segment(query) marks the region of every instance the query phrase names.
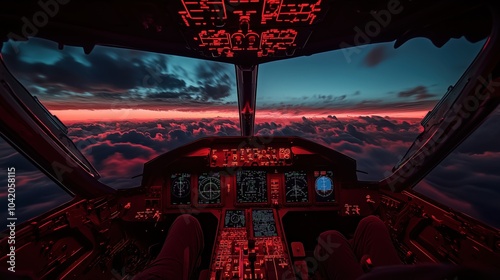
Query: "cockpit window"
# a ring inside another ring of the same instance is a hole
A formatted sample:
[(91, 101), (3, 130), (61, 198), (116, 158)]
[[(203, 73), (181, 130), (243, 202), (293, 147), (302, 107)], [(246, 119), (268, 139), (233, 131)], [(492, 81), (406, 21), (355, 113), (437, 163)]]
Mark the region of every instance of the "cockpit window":
[(500, 164), (500, 145), (497, 141), (500, 137), (500, 107), (498, 107), (478, 129), (472, 134), (420, 182), (415, 186), (414, 190), (451, 208), (469, 215), (492, 226), (500, 229), (500, 218), (498, 214), (498, 203), (500, 199), (500, 175), (498, 171)]
[[(71, 200), (73, 197), (62, 189), (22, 155), (15, 150), (10, 144), (0, 137), (0, 167), (2, 171), (0, 194), (0, 198), (5, 201), (5, 208), (0, 211), (2, 220), (6, 221), (8, 217), (15, 219), (17, 225), (50, 210)], [(4, 230), (8, 223), (2, 223), (0, 230)]]
[(383, 43), (327, 52), (310, 56), (268, 63), (260, 66), (259, 73), (255, 133), (262, 135), (294, 135), (303, 137), (330, 147), (348, 155), (357, 160), (358, 169), (368, 173), (357, 173), (360, 180), (379, 180), (390, 174), (390, 170), (404, 154), (422, 130), (420, 122), (423, 118), (458, 80), (480, 51), (485, 41), (471, 42), (463, 38), (451, 40), (439, 49), (428, 39), (411, 39), (397, 49), (393, 48), (394, 43)]
[(5, 42), (2, 51), (2, 57), (11, 72), (50, 112), (58, 117), (68, 128), (68, 134), (82, 152), (92, 163), (100, 173), (102, 182), (114, 187), (122, 188), (139, 186), (141, 177), (131, 178), (142, 173), (143, 164), (158, 155), (205, 136), (240, 136), (234, 65), (125, 49), (97, 46), (87, 56), (82, 48), (65, 46), (61, 51), (56, 43), (32, 37), (28, 42)]

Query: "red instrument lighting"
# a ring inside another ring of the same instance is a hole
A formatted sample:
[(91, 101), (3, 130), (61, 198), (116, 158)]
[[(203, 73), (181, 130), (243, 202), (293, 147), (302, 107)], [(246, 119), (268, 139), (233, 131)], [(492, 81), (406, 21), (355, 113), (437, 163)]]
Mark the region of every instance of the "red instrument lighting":
[(300, 1), (292, 0), (239, 0), (222, 1), (210, 0), (196, 1), (192, 0), (181, 0), (184, 8), (179, 14), (185, 26), (199, 26), (198, 32), (192, 34), (192, 43), (194, 47), (210, 56), (223, 56), (230, 57), (239, 52), (254, 52), (257, 57), (290, 55), (298, 47), (302, 46), (310, 31), (303, 28), (314, 23), (322, 9), (321, 6), (322, 0), (304, 0)]

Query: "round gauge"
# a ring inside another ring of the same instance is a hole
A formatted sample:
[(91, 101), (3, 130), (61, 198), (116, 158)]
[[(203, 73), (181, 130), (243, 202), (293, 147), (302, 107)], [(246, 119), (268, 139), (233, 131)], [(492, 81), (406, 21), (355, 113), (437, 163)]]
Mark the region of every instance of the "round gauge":
[(286, 198), (286, 202), (291, 203), (308, 202), (308, 189), (307, 176), (306, 172), (302, 171), (294, 171), (290, 172), (285, 172), (285, 184), (286, 192), (285, 194)]
[(230, 216), (230, 222), (233, 224), (240, 224), (241, 220), (241, 215), (237, 214), (233, 214), (235, 215)]
[(215, 175), (200, 175), (199, 180), (199, 196), (205, 200), (208, 201), (213, 201), (219, 198), (220, 196), (220, 189), (221, 183), (218, 174), (213, 174)]
[(224, 228), (238, 228), (245, 227), (245, 221), (244, 210), (227, 210), (225, 216)]
[(172, 195), (178, 198), (182, 198), (187, 197), (190, 193), (190, 179), (189, 177), (181, 176), (176, 177), (178, 178), (173, 179), (172, 184)]
[(315, 184), (315, 189), (317, 194), (322, 197), (326, 197), (330, 196), (333, 192), (333, 184), (332, 179), (326, 176), (321, 176), (316, 179)]

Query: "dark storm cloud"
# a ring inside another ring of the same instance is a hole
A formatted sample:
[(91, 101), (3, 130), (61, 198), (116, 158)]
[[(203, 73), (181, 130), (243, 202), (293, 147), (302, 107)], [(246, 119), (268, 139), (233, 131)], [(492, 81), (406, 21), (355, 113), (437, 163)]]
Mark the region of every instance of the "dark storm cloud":
[[(178, 90), (183, 89), (186, 87), (186, 82), (182, 79), (169, 74), (163, 74), (159, 76), (158, 77), (158, 84), (155, 86), (165, 89), (169, 90), (178, 89)], [(147, 86), (146, 82), (144, 85)]]
[[(4, 49), (3, 57), (8, 67), (20, 81), (50, 109), (128, 109), (132, 108), (153, 109), (175, 109), (181, 103), (184, 108), (203, 106), (207, 108), (222, 107), (227, 98), (234, 92), (234, 69), (223, 64), (203, 61), (196, 63), (194, 76), (190, 77), (187, 70), (181, 65), (176, 65), (165, 55), (155, 54), (114, 48), (112, 49), (101, 47), (94, 49), (90, 55), (84, 55), (76, 49), (70, 49), (58, 51), (56, 47), (39, 39), (32, 39), (29, 44), (25, 44), (20, 54)], [(21, 54), (32, 54), (39, 52), (49, 52), (53, 59), (42, 62), (30, 60), (29, 55), (25, 57)]]
[(229, 66), (223, 64), (217, 63), (204, 62), (199, 64), (198, 65), (196, 69), (196, 75), (199, 80), (210, 81), (214, 80), (214, 77), (218, 77), (222, 79), (229, 79), (229, 77), (226, 77), (225, 74), (228, 69)]
[(329, 95), (313, 95), (312, 98), (316, 98), (323, 101), (341, 101), (345, 99), (346, 97), (346, 95), (337, 96)]
[(183, 92), (160, 92), (158, 93), (150, 94), (149, 97), (155, 99), (190, 99), (192, 98), (190, 94)]
[(217, 100), (222, 99), (229, 96), (231, 87), (228, 85), (221, 84), (217, 85), (213, 85), (207, 84), (208, 85), (204, 85), (201, 98), (203, 100)]
[(379, 114), (384, 111), (384, 114), (389, 114), (392, 112), (404, 112), (425, 111), (429, 110), (435, 105), (437, 101), (431, 98), (433, 95), (417, 87), (417, 90), (405, 91), (403, 95), (416, 97), (414, 98), (407, 98), (404, 101), (392, 99), (368, 99), (359, 101), (359, 99), (348, 97), (360, 95), (360, 92), (358, 91), (350, 95), (318, 95), (304, 96), (300, 98), (293, 98), (284, 102), (267, 102), (263, 101), (259, 102), (259, 109), (267, 110), (285, 115), (297, 115), (318, 114), (322, 115), (350, 113), (359, 114)]
[(219, 100), (224, 98), (230, 96), (233, 80), (228, 74), (230, 68), (226, 65), (214, 63), (205, 62), (197, 65), (196, 71), (196, 75), (198, 79), (198, 83), (201, 89), (201, 94), (200, 99), (204, 101), (209, 100)]
[(355, 104), (347, 101), (347, 95), (335, 95), (331, 94), (327, 95), (319, 95), (304, 96), (297, 98), (292, 98), (284, 102), (275, 102), (269, 103), (263, 102), (259, 102), (259, 109), (265, 109), (270, 110), (284, 114), (288, 114), (295, 115), (305, 114), (309, 111), (315, 111), (329, 109), (339, 108), (341, 107), (345, 109)]
[(79, 93), (87, 91), (98, 91), (115, 92), (127, 90), (140, 85), (140, 79), (148, 74), (143, 68), (131, 64), (126, 60), (113, 59), (112, 57), (101, 53), (96, 53), (86, 58), (91, 64), (91, 66), (87, 66), (75, 60), (73, 56), (61, 52), (62, 58), (53, 64), (37, 63), (30, 63), (20, 60), (16, 54), (10, 52), (4, 56), (7, 65), (16, 75), (20, 79), (42, 87), (52, 87), (55, 89)]
[(378, 65), (384, 61), (391, 57), (392, 53), (388, 46), (382, 45), (381, 45), (374, 48), (364, 57), (363, 64), (368, 67), (373, 67)]
[(417, 100), (422, 100), (431, 98), (436, 96), (436, 94), (430, 94), (426, 86), (417, 86), (411, 89), (399, 92), (398, 93), (398, 97), (408, 98), (409, 97), (413, 97)]

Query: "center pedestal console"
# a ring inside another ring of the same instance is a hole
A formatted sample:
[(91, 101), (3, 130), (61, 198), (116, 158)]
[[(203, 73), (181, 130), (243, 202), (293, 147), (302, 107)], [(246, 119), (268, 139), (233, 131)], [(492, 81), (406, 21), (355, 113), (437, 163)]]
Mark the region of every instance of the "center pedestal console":
[[(211, 264), (210, 275), (210, 280), (229, 279), (267, 279), (271, 280), (286, 279), (295, 279), (290, 263), (290, 259), (283, 239), (280, 234), (281, 228), (276, 226), (273, 210), (269, 209), (257, 210), (227, 210), (224, 214), (224, 224), (219, 232)], [(248, 219), (252, 221), (247, 223)]]

